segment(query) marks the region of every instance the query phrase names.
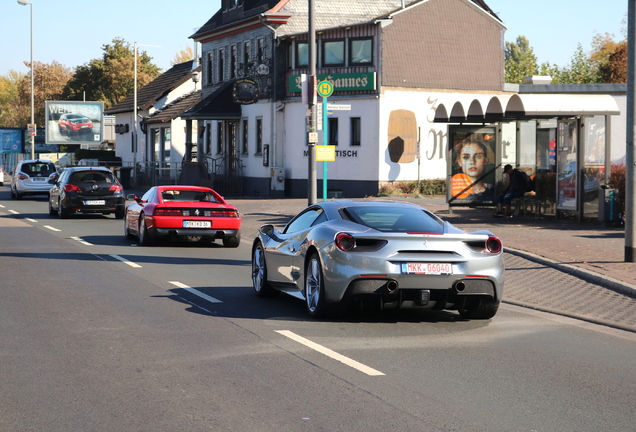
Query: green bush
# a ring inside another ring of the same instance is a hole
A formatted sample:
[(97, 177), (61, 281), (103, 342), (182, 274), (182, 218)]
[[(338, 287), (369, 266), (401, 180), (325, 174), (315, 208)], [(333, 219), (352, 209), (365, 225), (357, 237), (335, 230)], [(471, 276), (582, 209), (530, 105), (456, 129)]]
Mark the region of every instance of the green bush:
[(419, 189), (417, 181), (397, 181), (381, 183), (379, 191), (379, 195), (405, 195), (403, 194), (433, 196), (446, 195), (446, 181), (442, 179), (419, 180)]

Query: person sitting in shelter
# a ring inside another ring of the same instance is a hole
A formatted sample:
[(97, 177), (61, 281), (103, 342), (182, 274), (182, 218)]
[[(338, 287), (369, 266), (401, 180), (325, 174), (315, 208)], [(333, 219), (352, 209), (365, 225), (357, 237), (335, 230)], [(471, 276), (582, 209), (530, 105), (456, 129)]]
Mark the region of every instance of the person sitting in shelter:
[[(523, 197), (526, 191), (526, 183), (524, 173), (508, 164), (504, 168), (504, 172), (508, 177), (508, 184), (504, 192), (498, 195), (497, 200), (497, 212), (493, 215), (496, 217), (501, 217), (512, 218), (513, 216), (512, 208), (512, 199)], [(503, 213), (504, 207), (505, 206), (506, 214)]]

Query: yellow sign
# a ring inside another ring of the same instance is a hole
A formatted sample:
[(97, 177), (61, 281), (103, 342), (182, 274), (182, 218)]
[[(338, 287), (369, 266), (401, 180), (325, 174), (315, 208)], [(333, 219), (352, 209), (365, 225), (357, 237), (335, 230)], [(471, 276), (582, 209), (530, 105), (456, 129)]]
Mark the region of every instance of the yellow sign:
[(318, 84), (317, 91), (318, 95), (322, 97), (328, 97), (332, 95), (334, 90), (334, 87), (332, 83), (328, 81), (322, 81)]
[(316, 161), (335, 161), (336, 155), (336, 145), (320, 145), (315, 147), (316, 149)]

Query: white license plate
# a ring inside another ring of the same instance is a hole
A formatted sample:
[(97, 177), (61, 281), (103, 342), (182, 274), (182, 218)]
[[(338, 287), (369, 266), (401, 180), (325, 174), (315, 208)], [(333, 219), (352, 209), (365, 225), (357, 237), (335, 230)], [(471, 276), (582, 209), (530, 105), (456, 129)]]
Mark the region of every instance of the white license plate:
[(407, 274), (439, 275), (452, 275), (452, 264), (448, 263), (402, 263), (402, 273)]
[(87, 200), (83, 203), (85, 203), (85, 205), (104, 205), (106, 204), (105, 200)]
[(34, 177), (33, 179), (32, 177), (33, 181), (39, 182), (42, 182), (46, 180), (44, 177)]
[(210, 221), (183, 221), (183, 227), (186, 228), (211, 228), (212, 225)]

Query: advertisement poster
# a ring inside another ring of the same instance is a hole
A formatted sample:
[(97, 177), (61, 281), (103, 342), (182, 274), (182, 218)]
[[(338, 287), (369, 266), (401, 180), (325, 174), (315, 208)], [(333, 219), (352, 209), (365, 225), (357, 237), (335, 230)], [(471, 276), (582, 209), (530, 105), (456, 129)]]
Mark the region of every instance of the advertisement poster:
[(447, 188), (447, 198), (449, 203), (456, 204), (470, 204), (475, 205), (495, 203), (496, 137), (496, 129), (492, 127), (481, 127), (449, 126), (450, 160), (450, 179)]
[(559, 121), (557, 137), (557, 209), (577, 211), (577, 186), (578, 178), (577, 155), (577, 120)]
[(67, 144), (100, 143), (103, 141), (103, 110), (104, 112), (103, 102), (56, 101), (45, 101), (45, 108), (46, 136), (46, 144)]

